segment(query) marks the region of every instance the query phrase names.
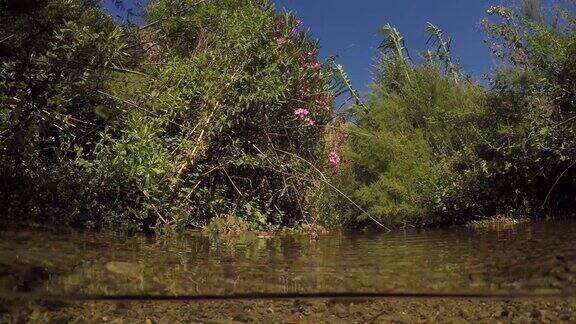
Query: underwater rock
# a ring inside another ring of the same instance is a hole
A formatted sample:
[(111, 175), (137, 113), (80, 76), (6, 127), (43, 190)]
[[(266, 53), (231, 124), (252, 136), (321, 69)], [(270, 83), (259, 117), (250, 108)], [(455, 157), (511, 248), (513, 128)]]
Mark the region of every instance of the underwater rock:
[(106, 262), (105, 268), (112, 273), (122, 275), (134, 279), (143, 279), (143, 270), (142, 266), (134, 263), (116, 261)]

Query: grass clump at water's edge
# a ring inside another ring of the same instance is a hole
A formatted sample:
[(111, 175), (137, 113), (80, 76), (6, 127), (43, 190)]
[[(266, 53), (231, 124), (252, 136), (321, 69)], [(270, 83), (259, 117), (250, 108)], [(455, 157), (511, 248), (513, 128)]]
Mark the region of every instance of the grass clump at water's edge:
[(479, 220), (474, 221), (468, 224), (467, 223), (467, 227), (478, 229), (495, 229), (508, 228), (518, 224), (530, 222), (530, 218), (519, 218), (503, 215), (497, 215), (497, 216), (490, 218)]
[(284, 226), (257, 226), (253, 223), (248, 222), (233, 215), (222, 215), (212, 219), (210, 223), (203, 228), (202, 232), (214, 237), (229, 237), (229, 238), (245, 236), (249, 234), (255, 234), (256, 238), (267, 239), (280, 235), (292, 234), (309, 236), (314, 238), (326, 235), (331, 232), (323, 226), (315, 222), (298, 224), (290, 227)]

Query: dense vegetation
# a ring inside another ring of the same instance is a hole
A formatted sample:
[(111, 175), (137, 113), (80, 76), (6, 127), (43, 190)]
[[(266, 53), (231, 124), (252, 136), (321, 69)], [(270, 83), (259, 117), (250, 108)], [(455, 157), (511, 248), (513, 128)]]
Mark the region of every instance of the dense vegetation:
[(291, 12), (277, 15), (267, 1), (228, 0), (194, 4), (189, 1), (157, 1), (147, 12), (148, 26), (117, 26), (92, 3), (58, 0), (45, 0), (26, 3), (12, 2), (1, 13), (10, 24), (2, 24), (1, 120), (2, 154), (1, 208), (11, 215), (31, 220), (96, 224), (150, 226), (161, 224), (174, 227), (203, 226), (217, 216), (234, 216), (253, 227), (296, 224), (307, 217), (307, 193), (319, 185), (317, 179), (328, 165), (324, 126), (331, 122), (331, 98), (332, 73), (317, 61), (317, 46), (300, 27), (300, 22)]
[[(450, 43), (439, 28), (428, 25), (431, 49), (422, 55), (422, 60), (415, 65), (407, 55), (401, 35), (389, 25), (381, 30), (386, 38), (381, 47), (383, 52), (377, 63), (377, 75), (367, 107), (356, 107), (353, 112), (342, 173), (337, 176), (340, 185), (370, 214), (379, 216), (382, 222), (393, 226), (412, 225), (417, 226), (441, 223), (461, 223), (502, 214), (524, 217), (572, 213), (576, 202), (574, 195), (576, 165), (574, 129), (576, 94), (576, 66), (572, 59), (576, 56), (576, 19), (567, 11), (560, 9), (555, 13), (553, 23), (547, 24), (547, 14), (539, 1), (521, 1), (518, 10), (502, 7), (492, 7), (483, 23), (491, 41), (493, 52), (502, 62), (495, 75), (489, 77), (490, 85), (488, 89), (470, 82), (450, 55)], [(366, 217), (360, 216), (350, 205), (334, 202), (343, 220), (365, 224)]]
[[(523, 0), (518, 10), (493, 6), (484, 23), (496, 56), (503, 61), (487, 88), (471, 82), (452, 57), (449, 40), (437, 26), (427, 25), (430, 49), (415, 63), (407, 54), (401, 34), (391, 26), (385, 26), (372, 92), (364, 105), (341, 68), (331, 60), (321, 65), (317, 59), (318, 46), (292, 12), (278, 14), (267, 0), (217, 0), (211, 1), (157, 0), (145, 11), (146, 25), (119, 25), (100, 11), (98, 1), (63, 0), (3, 1), (0, 16), (0, 204), (9, 221), (41, 222), (148, 229), (203, 227), (211, 222), (254, 230), (319, 223), (329, 227), (377, 225), (388, 227), (457, 223), (500, 214), (535, 215), (571, 212), (574, 206), (576, 87), (576, 21), (568, 11), (557, 10), (551, 23), (537, 0)], [(334, 112), (334, 100), (345, 93), (357, 103)]]

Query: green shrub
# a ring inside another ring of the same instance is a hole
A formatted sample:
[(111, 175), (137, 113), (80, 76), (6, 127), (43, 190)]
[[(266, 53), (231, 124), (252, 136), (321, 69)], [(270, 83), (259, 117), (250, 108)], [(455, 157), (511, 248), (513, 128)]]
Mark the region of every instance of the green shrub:
[[(83, 164), (92, 177), (92, 183), (100, 188), (102, 203), (114, 206), (115, 214), (124, 214), (123, 218), (149, 225), (161, 224), (173, 227), (203, 226), (216, 216), (235, 215), (257, 228), (273, 225), (290, 225), (303, 220), (307, 214), (306, 195), (317, 184), (318, 173), (309, 166), (316, 163), (321, 170), (325, 168), (324, 126), (331, 121), (328, 71), (317, 63), (317, 44), (310, 40), (306, 32), (300, 32), (296, 17), (289, 13), (277, 15), (267, 1), (221, 1), (192, 6), (186, 1), (161, 1), (155, 3), (149, 12), (150, 21), (158, 21), (155, 43), (160, 52), (156, 67), (146, 70), (154, 78), (141, 83), (123, 109), (126, 113), (119, 122), (105, 132), (92, 153), (88, 153)], [(308, 116), (296, 117), (295, 111), (301, 108), (308, 112)]]
[[(447, 197), (455, 194), (454, 182), (459, 180), (459, 173), (466, 146), (474, 139), (473, 124), (481, 110), (485, 94), (479, 87), (456, 84), (433, 67), (422, 66), (409, 71), (410, 81), (401, 85), (394, 91), (376, 88), (368, 105), (368, 113), (359, 114), (357, 122), (350, 127), (343, 171), (347, 174), (340, 182), (341, 186), (348, 187), (352, 198), (357, 202), (371, 215), (392, 226), (405, 225), (424, 225), (439, 221), (438, 215), (450, 209), (460, 209), (460, 206), (446, 206)], [(366, 224), (366, 215), (355, 216), (353, 209), (349, 209), (349, 218)]]
[[(376, 78), (368, 104), (364, 107), (355, 107), (352, 122), (345, 127), (348, 135), (344, 148), (344, 163), (335, 177), (335, 184), (366, 212), (359, 212), (358, 207), (344, 200), (339, 199), (326, 205), (336, 206), (331, 211), (339, 214), (343, 222), (361, 225), (374, 224), (372, 217), (387, 227), (407, 226), (420, 226), (443, 221), (442, 215), (465, 207), (453, 204), (447, 205), (448, 201), (455, 202), (455, 197), (459, 192), (458, 183), (464, 181), (460, 172), (468, 160), (469, 145), (478, 140), (475, 125), (484, 108), (486, 94), (483, 89), (468, 82), (462, 77), (449, 60), (449, 53), (445, 56), (429, 56), (427, 60), (413, 67), (403, 50), (403, 40), (396, 30), (388, 26), (384, 30), (388, 38), (381, 48), (383, 52), (377, 67)], [(447, 66), (443, 72), (440, 66)]]
[(546, 25), (546, 16), (538, 2), (525, 0), (519, 12), (503, 7), (492, 7), (489, 12), (493, 19), (483, 21), (492, 39), (494, 53), (506, 63), (491, 79), (491, 87), (488, 91), (467, 81), (450, 57), (449, 44), (441, 30), (430, 24), (427, 29), (438, 48), (425, 53), (423, 62), (414, 67), (405, 53), (403, 38), (390, 25), (383, 28), (387, 36), (381, 47), (383, 54), (378, 63), (375, 82), (367, 109), (356, 107), (351, 124), (347, 127), (348, 135), (343, 167), (335, 177), (341, 187), (368, 213), (358, 213), (352, 205), (342, 201), (332, 203), (344, 222), (355, 222), (364, 226), (368, 214), (391, 226), (467, 222), (477, 218), (505, 214), (522, 216), (573, 212), (576, 169), (575, 153), (576, 65), (573, 59), (576, 55), (575, 19), (567, 12), (560, 10), (556, 15), (562, 18), (553, 25)]
[(0, 158), (0, 208), (11, 214), (20, 214), (24, 220), (49, 218), (55, 221), (68, 221), (81, 210), (85, 211), (92, 208), (88, 204), (83, 206), (74, 204), (81, 198), (65, 199), (75, 190), (83, 186), (79, 179), (81, 171), (70, 163), (75, 156), (74, 147), (89, 147), (103, 123), (93, 109), (98, 106), (111, 104), (110, 100), (99, 93), (108, 79), (129, 60), (123, 48), (125, 44), (112, 20), (102, 14), (95, 5), (63, 0), (45, 0), (29, 2), (10, 1), (0, 13), (1, 24), (0, 30)]
[(477, 185), (487, 189), (481, 197), (484, 202), (485, 213), (525, 213), (532, 215), (572, 212), (575, 200), (572, 193), (576, 188), (573, 180), (575, 175), (575, 126), (573, 117), (576, 112), (576, 64), (573, 59), (576, 54), (576, 37), (574, 19), (570, 14), (559, 9), (558, 17), (564, 17), (553, 25), (547, 25), (542, 14), (533, 14), (534, 10), (517, 13), (504, 7), (495, 7), (490, 10), (493, 19), (484, 22), (494, 41), (494, 50), (509, 66), (505, 69), (501, 69), (494, 77), (487, 113), (482, 124), (483, 140), (477, 146), (477, 153), (484, 166), (484, 176)]

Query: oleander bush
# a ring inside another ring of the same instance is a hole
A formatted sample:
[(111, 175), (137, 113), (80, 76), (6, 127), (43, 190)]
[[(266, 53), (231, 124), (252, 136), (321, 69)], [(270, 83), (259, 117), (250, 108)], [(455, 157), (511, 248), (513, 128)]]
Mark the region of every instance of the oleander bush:
[[(254, 229), (295, 225), (310, 218), (308, 192), (322, 185), (323, 172), (329, 167), (329, 148), (325, 143), (325, 126), (332, 122), (334, 74), (329, 66), (318, 63), (318, 43), (312, 39), (294, 14), (287, 12), (278, 14), (268, 1), (229, 0), (201, 2), (157, 0), (146, 12), (147, 23), (143, 26), (117, 26), (99, 11), (96, 4), (62, 0), (45, 0), (26, 10), (20, 10), (17, 3), (10, 3), (5, 15), (17, 23), (54, 23), (39, 42), (28, 45), (17, 42), (33, 42), (31, 35), (11, 35), (13, 28), (4, 25), (1, 36), (7, 39), (0, 86), (3, 107), (0, 115), (3, 157), (2, 191), (9, 198), (3, 201), (13, 215), (18, 210), (26, 214), (30, 205), (38, 209), (38, 217), (57, 218), (59, 214), (69, 215), (60, 220), (136, 228), (180, 228), (205, 226), (216, 216), (228, 215), (241, 218)], [(40, 27), (30, 26), (30, 34)]]
[(140, 94), (125, 106), (127, 112), (120, 123), (107, 130), (93, 152), (95, 159), (85, 161), (85, 165), (94, 175), (93, 182), (104, 185), (105, 201), (115, 201), (119, 218), (145, 218), (145, 222), (159, 222), (170, 225), (201, 226), (220, 215), (234, 215), (259, 228), (265, 228), (271, 225), (290, 225), (303, 220), (307, 214), (306, 193), (317, 184), (319, 175), (310, 165), (325, 169), (327, 152), (324, 142), (324, 126), (331, 121), (331, 99), (329, 89), (329, 75), (317, 60), (318, 45), (300, 27), (301, 22), (291, 13), (277, 15), (268, 1), (219, 1), (191, 7), (189, 1), (157, 1), (148, 13), (151, 21), (159, 21), (154, 42), (158, 49), (157, 68), (150, 69), (151, 77), (137, 90)]

